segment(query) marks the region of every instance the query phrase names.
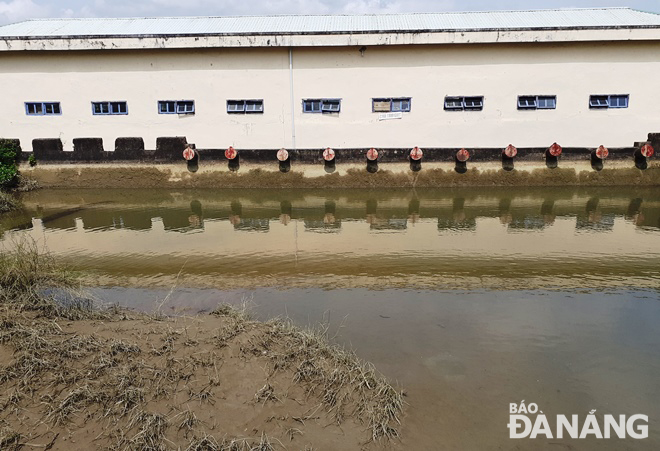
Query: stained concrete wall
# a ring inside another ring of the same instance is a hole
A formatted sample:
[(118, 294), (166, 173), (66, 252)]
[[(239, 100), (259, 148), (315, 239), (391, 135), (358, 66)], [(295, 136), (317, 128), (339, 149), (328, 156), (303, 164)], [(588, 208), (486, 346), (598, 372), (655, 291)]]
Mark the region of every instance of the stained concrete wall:
[[(566, 147), (629, 147), (660, 127), (660, 112), (656, 104), (660, 91), (655, 75), (660, 68), (660, 41), (635, 42), (376, 46), (366, 47), (322, 47), (293, 49), (293, 109), (295, 124), (295, 146), (300, 149), (338, 148), (461, 148), (504, 147), (511, 142), (519, 147), (546, 147), (556, 141)], [(64, 149), (72, 151), (74, 138), (102, 138), (105, 151), (114, 151), (117, 138), (128, 137), (143, 138), (145, 149), (155, 149), (158, 137), (183, 137), (199, 149), (222, 149), (231, 145), (240, 149), (262, 149), (293, 148), (289, 59), (288, 48), (275, 48), (108, 51), (8, 52), (0, 53), (2, 86), (8, 86), (0, 114), (0, 137), (20, 139), (23, 150), (31, 151), (33, 139), (61, 139)], [(379, 114), (372, 112), (371, 97), (399, 97), (412, 97), (412, 111), (395, 120), (379, 121)], [(442, 109), (446, 95), (484, 95), (484, 111), (453, 112)], [(629, 109), (589, 110), (588, 102), (590, 94), (630, 94)], [(341, 114), (303, 114), (302, 98), (342, 98)], [(557, 110), (519, 111), (516, 105), (518, 95), (557, 95)], [(264, 99), (265, 114), (231, 115), (226, 112), (226, 99)], [(157, 112), (157, 100), (195, 100), (195, 115), (162, 115)], [(128, 116), (92, 116), (91, 101), (128, 101)], [(24, 103), (34, 101), (61, 101), (62, 116), (26, 116)]]

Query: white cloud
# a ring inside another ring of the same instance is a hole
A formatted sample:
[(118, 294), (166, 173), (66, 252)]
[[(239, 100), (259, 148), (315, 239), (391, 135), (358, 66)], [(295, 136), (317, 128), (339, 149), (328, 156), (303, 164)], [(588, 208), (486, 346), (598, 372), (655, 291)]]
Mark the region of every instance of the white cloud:
[(17, 22), (28, 18), (45, 17), (49, 16), (50, 12), (48, 7), (38, 5), (31, 0), (13, 0), (9, 1), (0, 1), (0, 22), (5, 23)]
[(488, 0), (436, 0), (0, 0), (0, 24), (41, 17), (112, 17), (236, 15), (309, 14), (356, 14), (379, 13), (459, 11), (499, 9), (537, 9), (554, 8), (608, 6), (628, 6), (643, 10), (660, 12), (660, 3), (656, 0), (539, 0), (532, 4), (527, 0), (500, 0), (496, 2)]

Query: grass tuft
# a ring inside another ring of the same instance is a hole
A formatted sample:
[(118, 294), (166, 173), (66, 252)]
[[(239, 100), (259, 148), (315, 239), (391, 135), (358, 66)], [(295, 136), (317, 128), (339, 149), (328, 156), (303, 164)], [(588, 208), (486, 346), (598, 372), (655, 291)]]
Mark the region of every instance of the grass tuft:
[(20, 201), (13, 195), (4, 191), (0, 191), (0, 213), (4, 213), (19, 209), (21, 205)]

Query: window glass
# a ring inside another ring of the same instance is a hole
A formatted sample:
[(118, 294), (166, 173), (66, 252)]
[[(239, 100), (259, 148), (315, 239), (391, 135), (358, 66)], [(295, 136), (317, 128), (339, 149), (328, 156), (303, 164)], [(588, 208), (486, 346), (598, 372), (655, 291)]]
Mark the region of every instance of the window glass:
[(245, 110), (245, 102), (243, 101), (229, 100), (227, 102), (227, 111), (231, 113), (242, 112)]
[(261, 100), (255, 100), (253, 101), (246, 101), (245, 106), (246, 104), (246, 112), (251, 112), (255, 113), (259, 112), (263, 112), (263, 101)]
[(194, 111), (194, 102), (192, 101), (180, 101), (178, 102), (177, 103), (177, 113), (193, 113)]
[(406, 112), (410, 111), (410, 98), (394, 98), (396, 99), (392, 99), (392, 110), (390, 111), (397, 112)]
[(42, 105), (41, 103), (28, 103), (27, 106), (27, 110), (28, 114), (39, 115), (43, 114)]
[(628, 98), (630, 98), (626, 95), (612, 95), (614, 96), (610, 96), (609, 102), (609, 106), (612, 108), (624, 108), (628, 107)]
[(522, 109), (533, 109), (537, 107), (537, 98), (532, 96), (520, 96), (518, 102), (518, 107)]
[(465, 97), (464, 103), (466, 111), (467, 110), (481, 110), (483, 107), (483, 97)]
[(61, 114), (60, 102), (25, 102), (26, 108), (26, 115), (57, 115)]
[(590, 100), (590, 107), (593, 108), (604, 108), (608, 107), (609, 101), (608, 96), (591, 95)]
[(463, 98), (461, 97), (446, 97), (445, 100), (445, 109), (458, 110), (462, 110), (463, 108)]
[(126, 114), (127, 112), (127, 103), (125, 102), (112, 102), (110, 106), (111, 106), (112, 113), (117, 114)]
[(540, 109), (555, 109), (556, 107), (556, 97), (554, 96), (539, 96), (538, 98), (537, 107)]
[(175, 106), (176, 102), (172, 101), (160, 101), (159, 104), (159, 113), (163, 114), (170, 113), (174, 113), (175, 111)]
[(340, 102), (337, 100), (323, 100), (322, 103), (322, 112), (339, 112), (340, 110)]
[(305, 100), (303, 106), (304, 104), (304, 111), (307, 112), (321, 112), (321, 100)]

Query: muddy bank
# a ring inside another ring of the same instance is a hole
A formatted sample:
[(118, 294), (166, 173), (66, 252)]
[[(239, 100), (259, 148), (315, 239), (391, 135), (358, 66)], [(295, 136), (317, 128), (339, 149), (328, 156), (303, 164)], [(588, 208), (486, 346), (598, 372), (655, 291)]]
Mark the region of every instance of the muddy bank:
[(380, 449), (396, 434), (397, 421), (384, 420), (389, 415), (400, 415), (400, 393), (392, 390), (370, 367), (358, 362), (353, 355), (327, 345), (321, 335), (302, 332), (283, 322), (265, 324), (251, 321), (230, 310), (221, 311), (216, 316), (170, 319), (127, 313), (103, 314), (94, 319), (45, 318), (38, 313), (21, 312), (5, 307), (2, 312), (0, 383), (3, 389), (0, 440), (1, 449), (53, 445), (51, 449), (276, 449), (280, 444), (297, 449)]
[(65, 449), (162, 450), (171, 449), (214, 450), (333, 449), (379, 449), (396, 447), (403, 407), (402, 393), (390, 385), (371, 365), (359, 360), (352, 352), (328, 343), (325, 330), (302, 330), (283, 320), (260, 322), (251, 320), (245, 311), (221, 305), (209, 315), (171, 318), (156, 314), (140, 314), (116, 308), (102, 309), (84, 297), (61, 289), (44, 296), (44, 287), (51, 285), (70, 285), (71, 279), (56, 268), (50, 259), (24, 247), (21, 254), (0, 255), (0, 342), (0, 449)]
[(309, 188), (386, 188), (524, 186), (660, 186), (660, 162), (650, 162), (648, 170), (641, 170), (623, 162), (609, 162), (602, 171), (595, 171), (587, 164), (573, 164), (569, 167), (549, 169), (536, 164), (520, 165), (514, 171), (505, 171), (495, 164), (485, 163), (468, 167), (467, 173), (457, 173), (449, 163), (429, 163), (419, 172), (412, 172), (406, 164), (386, 164), (376, 173), (370, 173), (362, 166), (352, 165), (331, 174), (325, 174), (321, 166), (299, 166), (286, 173), (278, 172), (277, 166), (252, 164), (243, 166), (239, 172), (230, 172), (224, 164), (203, 164), (196, 173), (189, 172), (184, 164), (103, 164), (43, 165), (33, 169), (21, 168), (24, 173), (46, 188)]

